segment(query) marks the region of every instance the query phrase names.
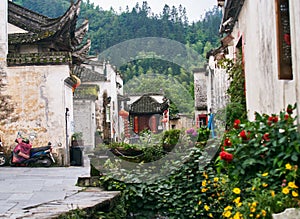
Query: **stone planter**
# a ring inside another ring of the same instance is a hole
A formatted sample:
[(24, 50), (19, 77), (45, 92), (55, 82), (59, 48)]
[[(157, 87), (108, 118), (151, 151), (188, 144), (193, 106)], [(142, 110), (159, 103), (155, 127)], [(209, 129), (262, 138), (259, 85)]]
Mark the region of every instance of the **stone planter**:
[(289, 209), (285, 209), (285, 211), (280, 213), (274, 214), (272, 214), (272, 218), (275, 219), (299, 219), (300, 217), (300, 209), (292, 208), (287, 208)]
[(116, 147), (118, 148), (113, 148), (111, 149), (112, 153), (116, 155), (117, 156), (137, 156), (143, 154), (143, 151), (139, 149), (135, 149), (131, 148), (125, 149), (126, 148)]
[(177, 144), (163, 144), (163, 148), (165, 152), (171, 152), (174, 148), (176, 145)]

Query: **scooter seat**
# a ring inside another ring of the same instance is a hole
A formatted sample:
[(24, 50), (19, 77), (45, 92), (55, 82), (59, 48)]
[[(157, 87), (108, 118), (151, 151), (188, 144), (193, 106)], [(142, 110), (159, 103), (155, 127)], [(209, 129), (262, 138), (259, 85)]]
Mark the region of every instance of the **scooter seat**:
[(44, 151), (49, 149), (52, 147), (50, 146), (42, 146), (44, 147), (31, 148), (30, 153), (32, 154), (40, 151)]

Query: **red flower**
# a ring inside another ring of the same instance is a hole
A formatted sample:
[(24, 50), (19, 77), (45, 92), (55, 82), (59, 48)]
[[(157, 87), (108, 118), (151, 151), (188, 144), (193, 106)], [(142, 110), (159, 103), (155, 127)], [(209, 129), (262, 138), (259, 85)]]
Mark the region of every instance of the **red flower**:
[(250, 133), (251, 132), (247, 132), (247, 134), (245, 130), (242, 130), (239, 135), (240, 135), (240, 137), (244, 140), (249, 140), (249, 139), (250, 135), (249, 137)]
[(224, 141), (224, 146), (231, 146), (232, 144), (229, 138), (227, 137)]
[(223, 152), (220, 152), (220, 156), (221, 160), (226, 160), (224, 161), (231, 162), (233, 159), (233, 155), (225, 151), (221, 151)]
[(270, 125), (273, 123), (271, 122), (276, 123), (278, 122), (278, 116), (270, 116), (268, 119), (268, 120), (267, 124)]
[(290, 116), (288, 115), (290, 114), (285, 114), (284, 119), (287, 120), (288, 120)]
[(265, 133), (263, 136), (263, 140), (266, 141), (270, 141), (269, 134), (270, 133)]
[(290, 105), (288, 105), (287, 110), (286, 110), (288, 114), (292, 114), (293, 112), (292, 106)]
[(240, 124), (241, 123), (239, 119), (236, 119), (234, 122), (233, 128), (234, 127), (236, 129), (238, 129)]

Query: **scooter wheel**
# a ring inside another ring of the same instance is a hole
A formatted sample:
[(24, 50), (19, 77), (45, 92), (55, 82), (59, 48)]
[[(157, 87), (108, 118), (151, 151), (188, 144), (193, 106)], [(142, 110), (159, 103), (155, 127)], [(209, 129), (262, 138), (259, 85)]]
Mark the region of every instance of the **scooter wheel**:
[(16, 164), (12, 162), (13, 158), (12, 155), (9, 159), (9, 165), (12, 167), (16, 166)]
[(42, 166), (46, 167), (50, 167), (52, 164), (52, 160), (50, 158), (46, 157), (45, 157), (38, 162), (41, 164), (42, 164)]
[(0, 166), (4, 166), (6, 163), (6, 157), (4, 155), (0, 155)]

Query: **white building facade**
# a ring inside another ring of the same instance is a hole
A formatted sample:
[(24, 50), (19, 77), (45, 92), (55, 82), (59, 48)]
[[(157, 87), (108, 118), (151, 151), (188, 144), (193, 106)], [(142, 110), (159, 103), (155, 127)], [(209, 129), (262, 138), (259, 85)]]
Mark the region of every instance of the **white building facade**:
[[(300, 40), (299, 36), (300, 32), (300, 16), (300, 2), (297, 0), (272, 0), (268, 1), (252, 0), (230, 0), (222, 1), (218, 0), (219, 5), (223, 5), (223, 18), (220, 30), (223, 35), (231, 35), (233, 38), (231, 45), (228, 45), (229, 51), (228, 57), (234, 59), (238, 49), (241, 49), (244, 65), (246, 100), (249, 119), (254, 119), (254, 112), (271, 114), (278, 113), (286, 108), (288, 104), (300, 103), (300, 61), (299, 57), (300, 49)], [(299, 115), (300, 110), (298, 106), (297, 113)]]

